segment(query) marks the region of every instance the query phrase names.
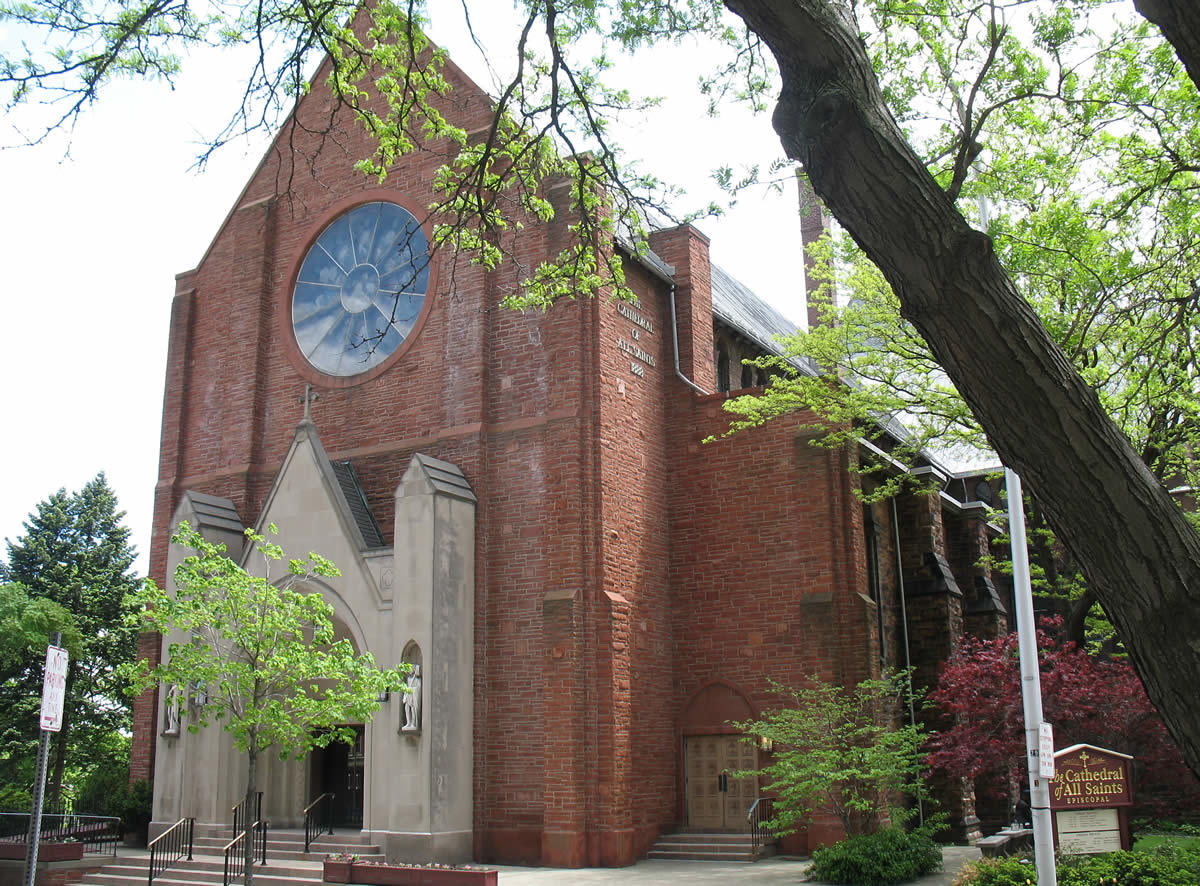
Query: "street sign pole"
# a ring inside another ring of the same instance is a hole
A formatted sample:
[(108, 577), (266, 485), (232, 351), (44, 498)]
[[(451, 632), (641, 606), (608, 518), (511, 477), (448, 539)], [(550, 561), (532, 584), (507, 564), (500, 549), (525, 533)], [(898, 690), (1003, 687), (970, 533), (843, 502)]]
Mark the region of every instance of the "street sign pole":
[(1009, 468), (1005, 472), (1009, 511), (1009, 528), (1018, 636), (1021, 685), (1026, 732), (1026, 750), (1037, 877), (1038, 886), (1056, 886), (1057, 882), (1047, 771), (1053, 776), (1053, 752), (1048, 764), (1042, 760), (1041, 747), (1044, 738), (1048, 738), (1052, 748), (1052, 733), (1044, 730), (1039, 668), (1021, 484), (1019, 476)]
[(48, 755), (51, 735), (60, 731), (63, 710), (67, 656), (66, 651), (58, 647), (61, 637), (60, 633), (56, 632), (51, 635), (47, 656), (40, 719), (41, 733), (28, 838), (24, 886), (34, 886), (35, 882)]

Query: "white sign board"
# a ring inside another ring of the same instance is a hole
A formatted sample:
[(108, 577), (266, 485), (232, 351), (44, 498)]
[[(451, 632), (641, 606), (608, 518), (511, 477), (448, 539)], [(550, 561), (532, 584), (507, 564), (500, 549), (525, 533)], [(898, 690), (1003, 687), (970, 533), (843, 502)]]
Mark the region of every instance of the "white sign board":
[(1097, 854), (1121, 850), (1121, 835), (1117, 809), (1058, 810), (1055, 814), (1061, 852), (1069, 854)]
[(1054, 758), (1054, 743), (1052, 725), (1043, 721), (1039, 726), (1039, 776), (1046, 779), (1053, 779), (1055, 775)]
[(57, 732), (61, 730), (65, 693), (65, 687), (68, 665), (68, 653), (66, 649), (50, 645), (47, 650), (40, 720), (40, 726), (42, 730)]

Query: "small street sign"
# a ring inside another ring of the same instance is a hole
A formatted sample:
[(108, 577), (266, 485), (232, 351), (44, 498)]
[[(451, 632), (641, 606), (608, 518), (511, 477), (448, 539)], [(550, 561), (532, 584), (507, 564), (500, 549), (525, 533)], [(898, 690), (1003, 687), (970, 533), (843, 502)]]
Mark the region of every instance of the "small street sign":
[(1050, 779), (1055, 778), (1054, 744), (1052, 724), (1043, 721), (1039, 727), (1039, 774), (1041, 778)]
[(57, 732), (61, 730), (65, 693), (65, 687), (68, 665), (68, 653), (66, 649), (52, 645), (47, 647), (47, 654), (43, 687), (40, 726), (42, 730)]

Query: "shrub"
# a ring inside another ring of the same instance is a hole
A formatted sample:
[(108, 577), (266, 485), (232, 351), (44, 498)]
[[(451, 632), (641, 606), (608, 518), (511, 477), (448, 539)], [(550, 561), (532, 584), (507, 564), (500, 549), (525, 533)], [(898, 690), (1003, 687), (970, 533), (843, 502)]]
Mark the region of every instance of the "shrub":
[(127, 832), (134, 832), (138, 834), (140, 840), (145, 841), (152, 816), (151, 812), (153, 792), (152, 784), (147, 780), (143, 779), (134, 782), (130, 785), (124, 809), (121, 814), (124, 826)]
[(120, 768), (116, 767), (108, 768), (97, 767), (86, 776), (80, 788), (76, 803), (76, 811), (80, 813), (110, 816), (122, 816), (128, 802), (128, 767)]
[(831, 883), (853, 886), (882, 886), (909, 881), (939, 869), (942, 862), (942, 851), (925, 830), (909, 832), (897, 827), (889, 827), (873, 833), (851, 837), (836, 844), (813, 852), (813, 864), (810, 872), (813, 878)]
[(7, 784), (0, 786), (0, 811), (29, 812), (32, 807), (32, 799), (30, 791), (15, 785)]
[(1036, 872), (1033, 864), (1014, 857), (986, 858), (965, 864), (953, 882), (953, 886), (1027, 886), (1032, 883), (1036, 883)]
[(790, 689), (777, 684), (773, 687), (783, 700), (783, 707), (765, 712), (759, 720), (735, 724), (749, 736), (770, 742), (773, 750), (769, 763), (760, 770), (736, 773), (734, 777), (757, 776), (765, 780), (764, 789), (774, 796), (774, 817), (765, 824), (777, 835), (787, 834), (808, 823), (816, 810), (828, 811), (839, 819), (848, 837), (876, 832), (889, 805), (902, 796), (918, 797), (923, 794), (924, 755), (919, 751), (927, 736), (922, 726), (903, 723), (903, 710), (917, 700), (910, 686), (910, 674), (901, 671), (845, 688), (828, 683), (814, 674), (800, 688)]
[[(1098, 883), (1115, 883), (1121, 886), (1193, 886), (1200, 881), (1200, 853), (1181, 851), (1170, 846), (1151, 852), (1116, 852), (1104, 855), (1061, 857), (1057, 863), (1058, 886), (1094, 886)], [(1032, 863), (1014, 858), (983, 859), (965, 865), (953, 886), (1023, 886), (1036, 882), (1036, 871)]]
[(1181, 852), (1174, 848), (1165, 846), (1150, 852), (1116, 852), (1105, 855), (1067, 858), (1061, 862), (1062, 870), (1058, 878), (1059, 886), (1090, 886), (1101, 880), (1110, 880), (1123, 886), (1193, 886), (1200, 881), (1200, 858), (1192, 853)]

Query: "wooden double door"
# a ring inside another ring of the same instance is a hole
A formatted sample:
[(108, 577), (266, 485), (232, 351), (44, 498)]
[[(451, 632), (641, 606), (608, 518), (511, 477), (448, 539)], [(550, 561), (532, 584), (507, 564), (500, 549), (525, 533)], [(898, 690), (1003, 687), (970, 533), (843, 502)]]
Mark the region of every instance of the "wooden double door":
[(753, 777), (736, 778), (730, 773), (757, 768), (756, 748), (739, 735), (685, 736), (685, 790), (688, 827), (730, 831), (749, 831), (747, 815), (757, 795), (757, 779)]

